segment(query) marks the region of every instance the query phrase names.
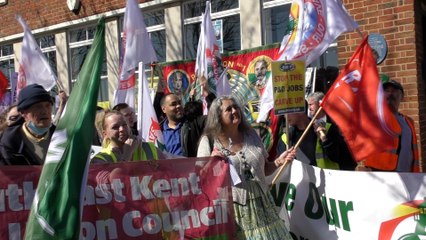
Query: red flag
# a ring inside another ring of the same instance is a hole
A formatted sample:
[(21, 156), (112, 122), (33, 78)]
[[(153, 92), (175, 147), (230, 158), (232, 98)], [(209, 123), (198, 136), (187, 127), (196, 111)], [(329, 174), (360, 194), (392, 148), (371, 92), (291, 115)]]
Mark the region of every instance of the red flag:
[(1, 100), (6, 92), (7, 88), (9, 84), (9, 82), (5, 75), (4, 75), (2, 71), (0, 71), (0, 100)]
[(322, 101), (321, 106), (340, 128), (356, 160), (360, 161), (373, 154), (380, 153), (393, 147), (401, 130), (396, 118), (390, 110), (384, 97), (384, 92), (380, 81), (372, 51), (367, 41), (366, 37), (351, 58)]

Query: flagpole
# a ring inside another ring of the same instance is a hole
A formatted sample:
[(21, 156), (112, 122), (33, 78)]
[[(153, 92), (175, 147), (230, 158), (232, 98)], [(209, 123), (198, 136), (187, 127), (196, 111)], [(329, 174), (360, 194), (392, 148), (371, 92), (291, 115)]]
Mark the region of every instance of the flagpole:
[(311, 88), (311, 93), (315, 92), (316, 82), (317, 67), (314, 67), (313, 70), (313, 82)]
[[(320, 113), (321, 113), (323, 109), (320, 105), (320, 107), (308, 125), (297, 142), (294, 147), (294, 149), (297, 149), (301, 143), (308, 132), (308, 131), (312, 126)], [(286, 160), (282, 166), (281, 166), (276, 174), (273, 179), (271, 185), (272, 186), (275, 184), (284, 168), (291, 162), (287, 160)], [(287, 121), (286, 124), (287, 125), (288, 125)]]
[(287, 135), (287, 140), (285, 144), (286, 144), (286, 149), (289, 149), (290, 147), (290, 141), (288, 140), (289, 132), (288, 116), (288, 113), (286, 113), (285, 116), (285, 131)]
[(144, 77), (145, 66), (143, 62), (141, 60), (138, 64), (138, 70), (139, 68), (138, 77), (138, 85), (137, 108), (137, 128), (138, 134), (142, 139), (143, 137), (143, 133), (142, 131), (143, 127), (142, 112), (143, 108), (142, 104), (143, 86), (145, 80)]
[(60, 91), (64, 91), (64, 89), (62, 85), (58, 80), (59, 79), (55, 78), (56, 85), (58, 89), (58, 94)]
[(154, 67), (155, 63), (151, 63), (150, 65), (151, 69), (151, 74), (150, 78), (151, 84), (151, 89), (153, 89), (154, 81)]

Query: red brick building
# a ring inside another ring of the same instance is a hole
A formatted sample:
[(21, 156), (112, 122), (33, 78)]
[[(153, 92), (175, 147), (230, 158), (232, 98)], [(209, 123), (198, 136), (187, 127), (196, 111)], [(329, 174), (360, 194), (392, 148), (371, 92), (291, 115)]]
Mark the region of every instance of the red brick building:
[[(386, 39), (388, 47), (388, 53), (384, 62), (378, 65), (379, 73), (387, 74), (390, 78), (401, 82), (405, 91), (405, 95), (400, 110), (414, 119), (417, 131), (420, 152), (424, 159), (426, 152), (426, 75), (422, 72), (426, 71), (425, 54), (425, 36), (424, 29), (426, 21), (426, 2), (413, 0), (405, 1), (395, 1), (373, 0), (369, 1), (357, 0), (344, 0), (344, 4), (348, 11), (358, 23), (360, 27), (360, 32), (365, 35), (375, 33), (380, 33)], [(361, 36), (357, 33), (349, 33), (339, 38), (338, 45), (339, 65), (343, 66), (361, 41)]]

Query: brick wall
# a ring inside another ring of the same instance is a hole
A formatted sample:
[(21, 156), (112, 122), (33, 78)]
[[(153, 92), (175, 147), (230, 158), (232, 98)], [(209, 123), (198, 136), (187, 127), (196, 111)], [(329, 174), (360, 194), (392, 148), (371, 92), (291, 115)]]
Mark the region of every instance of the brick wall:
[[(22, 16), (32, 30), (45, 27), (60, 23), (74, 20), (110, 11), (123, 8), (125, 7), (126, 1), (120, 0), (80, 0), (80, 5), (79, 9), (72, 13), (68, 8), (65, 0), (34, 0), (30, 1), (18, 0), (8, 0), (7, 5), (0, 7), (1, 17), (2, 21), (0, 31), (0, 37), (3, 37), (15, 34), (22, 33), (22, 28), (16, 20), (14, 15), (18, 14)], [(140, 3), (147, 2), (143, 0), (139, 0)]]
[[(344, 5), (360, 26), (360, 32), (365, 36), (371, 33), (379, 33), (383, 35), (387, 41), (388, 47), (388, 54), (384, 62), (378, 66), (379, 73), (386, 74), (391, 78), (401, 82), (405, 90), (405, 96), (400, 107), (401, 112), (410, 116), (415, 122), (421, 156), (426, 156), (426, 127), (425, 84), (421, 74), (421, 70), (423, 58), (423, 41), (422, 14), (417, 3), (413, 0), (400, 0), (396, 1), (380, 0), (343, 0)], [(362, 39), (359, 33), (349, 33), (340, 37), (338, 41), (339, 67), (343, 67), (356, 48), (360, 43)]]

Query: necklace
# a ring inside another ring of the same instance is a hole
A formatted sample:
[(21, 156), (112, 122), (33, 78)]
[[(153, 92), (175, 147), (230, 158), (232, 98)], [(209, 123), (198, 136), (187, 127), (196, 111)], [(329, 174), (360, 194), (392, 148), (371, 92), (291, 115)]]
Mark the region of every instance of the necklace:
[(221, 149), (219, 149), (224, 155), (228, 157), (231, 156), (235, 155), (236, 153), (232, 151), (231, 152), (232, 144), (232, 140), (233, 139), (229, 138), (229, 143), (227, 147), (224, 147), (224, 145), (220, 139), (218, 137), (219, 144), (220, 142)]
[(242, 149), (238, 151), (238, 153), (231, 151), (232, 145), (233, 143), (231, 138), (229, 138), (229, 144), (227, 148), (223, 146), (222, 142), (218, 139), (222, 149), (218, 149), (229, 159), (230, 156), (234, 156), (236, 155), (240, 161), (240, 173), (242, 174), (242, 178), (247, 181), (247, 180), (251, 180), (255, 178), (253, 174), (254, 170), (250, 164), (248, 163), (246, 158), (245, 153)]

